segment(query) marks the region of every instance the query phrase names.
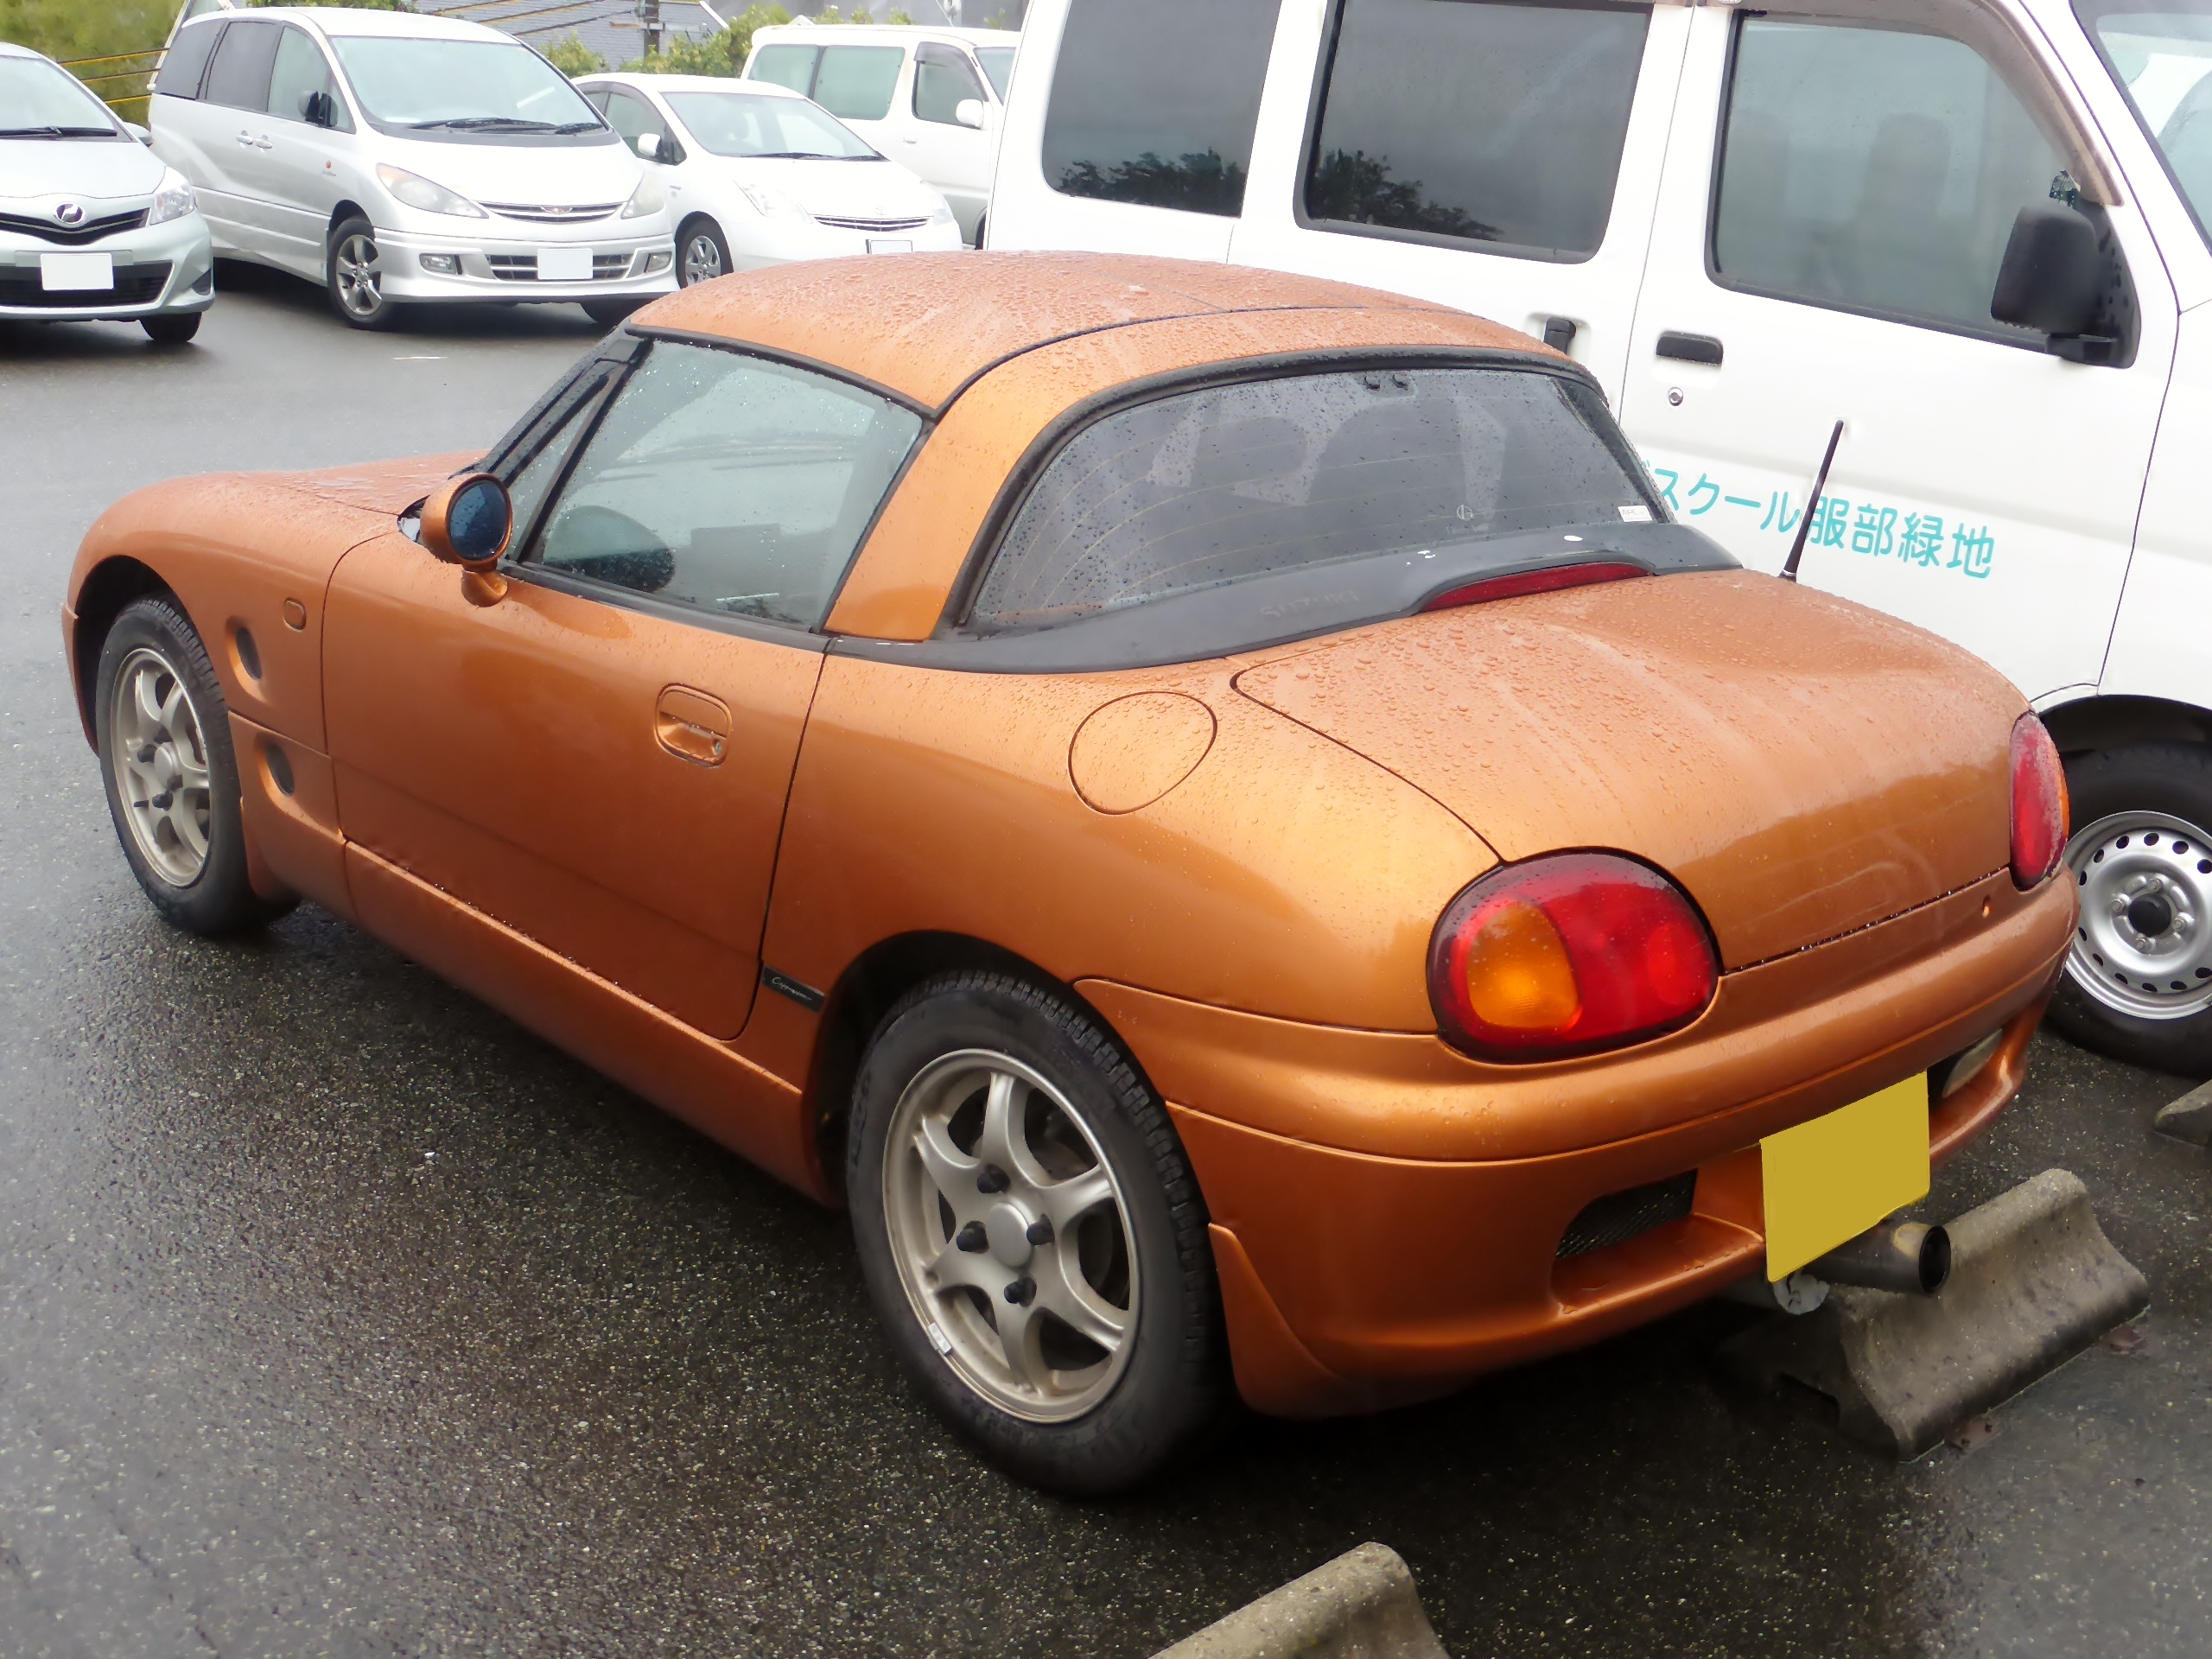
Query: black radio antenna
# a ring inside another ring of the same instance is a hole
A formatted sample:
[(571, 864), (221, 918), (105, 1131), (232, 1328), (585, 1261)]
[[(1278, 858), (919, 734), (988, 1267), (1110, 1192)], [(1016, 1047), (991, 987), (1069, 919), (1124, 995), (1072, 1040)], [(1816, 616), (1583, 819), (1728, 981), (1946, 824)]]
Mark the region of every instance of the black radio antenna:
[(1798, 569), (1815, 510), (1819, 504), (1844, 429), (1845, 422), (1840, 418), (1834, 425), (1815, 482), (1811, 497), (1804, 510), (1796, 538), (1780, 573), (1781, 579), (1795, 583), (1798, 579)]

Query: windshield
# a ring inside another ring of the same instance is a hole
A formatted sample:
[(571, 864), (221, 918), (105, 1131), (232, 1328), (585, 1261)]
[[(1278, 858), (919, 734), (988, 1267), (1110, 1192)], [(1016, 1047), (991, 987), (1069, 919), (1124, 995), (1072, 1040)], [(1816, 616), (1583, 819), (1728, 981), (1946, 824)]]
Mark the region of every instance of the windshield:
[(387, 130), (501, 134), (601, 132), (603, 124), (569, 81), (542, 59), (518, 43), (492, 41), (338, 35), (331, 42), (369, 119)]
[(45, 59), (0, 57), (0, 137), (114, 137), (121, 132), (104, 106), (80, 82)]
[(700, 146), (717, 156), (817, 158), (847, 160), (877, 159), (877, 152), (828, 113), (804, 99), (753, 93), (706, 92), (666, 92), (666, 101)]
[(2201, 232), (2212, 240), (2212, 0), (2156, 0), (2147, 7), (2139, 0), (2118, 0), (2100, 5), (2094, 0), (2079, 0), (2080, 15), (2197, 219)]
[(1005, 99), (1015, 49), (1006, 47), (976, 48), (976, 56), (1001, 101)]
[(1020, 508), (978, 592), (970, 620), (980, 632), (1047, 626), (1217, 588), (1328, 569), (1332, 601), (1362, 586), (1355, 566), (1413, 567), (1416, 581), (1583, 556), (1612, 532), (1656, 525), (1664, 515), (1592, 387), (1559, 374), (1493, 368), (1379, 368), (1288, 377), (1185, 392), (1110, 414), (1077, 433), (1053, 458)]

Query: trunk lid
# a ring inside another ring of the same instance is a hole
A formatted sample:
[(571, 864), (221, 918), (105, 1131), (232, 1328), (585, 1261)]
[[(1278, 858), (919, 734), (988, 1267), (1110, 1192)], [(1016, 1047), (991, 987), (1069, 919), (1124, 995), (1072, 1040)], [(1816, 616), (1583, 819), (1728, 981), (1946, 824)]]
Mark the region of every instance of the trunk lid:
[(1619, 582), (1418, 616), (1280, 654), (1239, 674), (1239, 692), (1379, 763), (1452, 810), (1509, 862), (1565, 849), (1611, 849), (1637, 855), (1671, 874), (1705, 911), (1728, 969), (1778, 957), (1885, 919), (2004, 868), (2009, 859), (2009, 734), (2024, 701), (1998, 673), (1962, 651), (1894, 619), (1752, 572), (1729, 570)]

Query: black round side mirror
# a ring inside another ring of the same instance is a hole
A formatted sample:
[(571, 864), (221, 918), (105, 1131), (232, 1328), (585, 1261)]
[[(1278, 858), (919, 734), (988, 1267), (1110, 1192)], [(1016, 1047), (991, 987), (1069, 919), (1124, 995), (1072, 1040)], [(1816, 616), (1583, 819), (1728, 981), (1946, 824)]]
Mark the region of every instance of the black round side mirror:
[(512, 529), (512, 508), (505, 484), (489, 474), (473, 474), (449, 480), (425, 500), (420, 515), (420, 543), (441, 560), (479, 571), (493, 568), (505, 550)]

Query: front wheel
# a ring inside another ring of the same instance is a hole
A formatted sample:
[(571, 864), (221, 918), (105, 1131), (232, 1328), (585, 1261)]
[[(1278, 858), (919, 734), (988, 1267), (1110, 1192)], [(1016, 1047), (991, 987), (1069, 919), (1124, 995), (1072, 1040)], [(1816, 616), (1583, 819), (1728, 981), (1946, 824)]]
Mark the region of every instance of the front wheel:
[(2071, 756), (2066, 769), (2075, 830), (2067, 847), (2066, 864), (2081, 899), (2077, 935), (2050, 1011), (2054, 1025), (2083, 1046), (2170, 1073), (2195, 1077), (2212, 1075), (2212, 751), (2185, 744), (2151, 743)]
[(601, 327), (612, 328), (618, 326), (649, 301), (633, 296), (583, 300), (579, 302), (588, 317)]
[(250, 884), (238, 778), (222, 693), (201, 640), (180, 607), (165, 594), (136, 600), (118, 615), (104, 644), (96, 678), (95, 728), (111, 812), (121, 844), (142, 889), (168, 921), (189, 931), (217, 936), (253, 927), (288, 908), (260, 899)]
[(700, 218), (688, 221), (679, 232), (677, 265), (679, 285), (685, 288), (728, 274), (733, 267), (731, 252), (721, 227), (710, 219)]
[(1078, 1494), (1125, 1490), (1155, 1473), (1202, 1428), (1219, 1398), (1220, 1313), (1203, 1202), (1165, 1109), (1093, 1019), (1055, 994), (1007, 975), (969, 971), (929, 981), (900, 1001), (878, 1028), (858, 1077), (848, 1144), (848, 1190), (861, 1263), (879, 1314), (904, 1365), (939, 1413), (1003, 1466), (1039, 1484)]
[(195, 311), (178, 314), (166, 314), (146, 316), (140, 320), (142, 327), (154, 344), (164, 346), (179, 346), (190, 342), (198, 332), (203, 313)]
[(389, 327), (396, 321), (398, 306), (385, 291), (385, 270), (374, 226), (364, 217), (346, 219), (332, 232), (327, 249), (327, 289), (334, 311), (351, 326), (377, 331)]

